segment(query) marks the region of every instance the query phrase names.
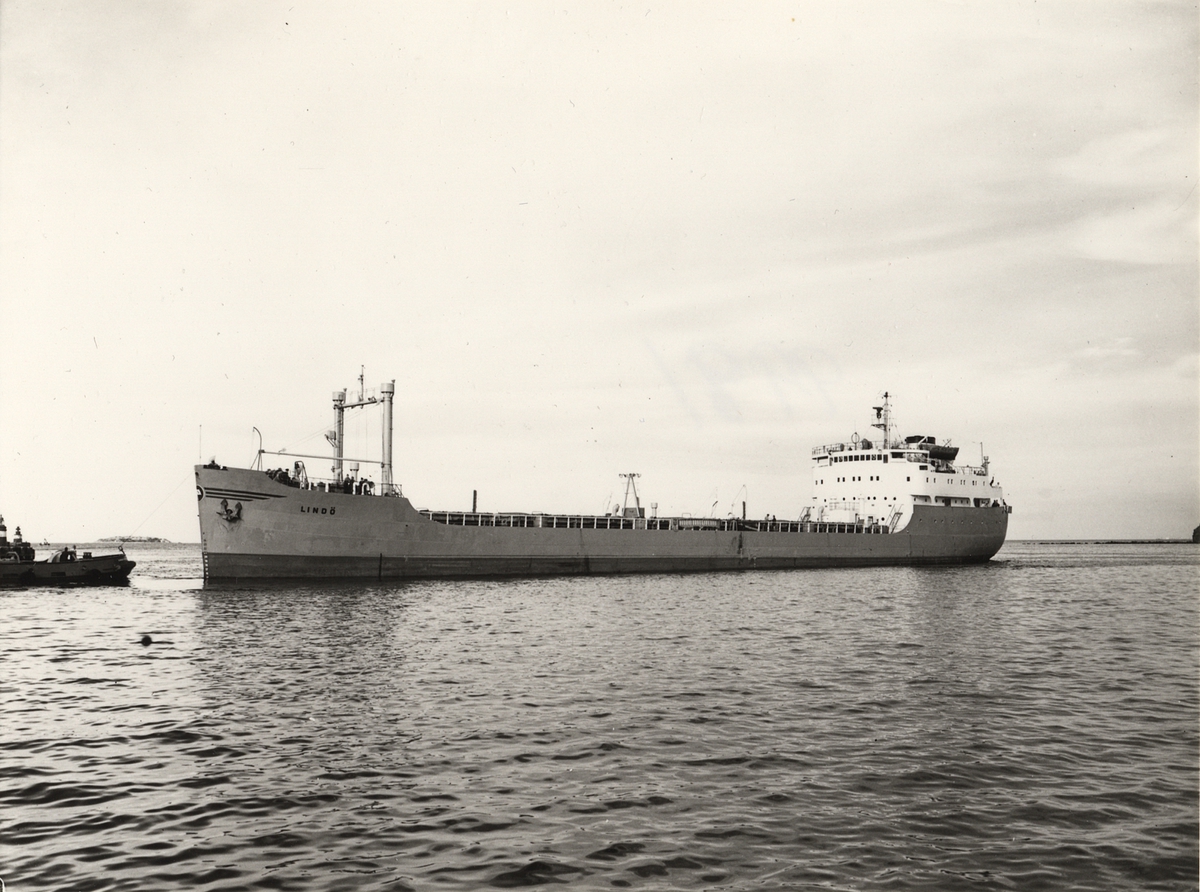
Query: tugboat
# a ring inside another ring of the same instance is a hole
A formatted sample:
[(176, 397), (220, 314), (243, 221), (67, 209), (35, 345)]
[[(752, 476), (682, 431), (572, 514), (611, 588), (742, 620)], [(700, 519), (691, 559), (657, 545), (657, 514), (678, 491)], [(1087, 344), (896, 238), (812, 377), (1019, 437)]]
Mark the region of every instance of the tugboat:
[(127, 585), (129, 575), (136, 562), (127, 559), (122, 547), (117, 553), (94, 556), (86, 550), (80, 557), (74, 547), (58, 548), (48, 559), (36, 560), (36, 552), (32, 545), (24, 541), (19, 526), (16, 530), (13, 541), (9, 543), (4, 518), (0, 515), (0, 587), (49, 585), (56, 586)]

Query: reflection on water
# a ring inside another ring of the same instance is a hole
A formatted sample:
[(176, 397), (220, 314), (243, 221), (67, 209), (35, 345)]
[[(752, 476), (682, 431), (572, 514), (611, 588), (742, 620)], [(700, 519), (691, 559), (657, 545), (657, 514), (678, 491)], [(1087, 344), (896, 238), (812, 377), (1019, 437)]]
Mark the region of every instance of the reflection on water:
[(570, 883), (583, 888), (789, 887), (1195, 889), (1197, 862), (1197, 558), (1187, 547), (1015, 545), (983, 567), (353, 585), (203, 586), (194, 550), (145, 548), (130, 590), (6, 592), (0, 785), (10, 857), (1, 874), (11, 888), (406, 889)]

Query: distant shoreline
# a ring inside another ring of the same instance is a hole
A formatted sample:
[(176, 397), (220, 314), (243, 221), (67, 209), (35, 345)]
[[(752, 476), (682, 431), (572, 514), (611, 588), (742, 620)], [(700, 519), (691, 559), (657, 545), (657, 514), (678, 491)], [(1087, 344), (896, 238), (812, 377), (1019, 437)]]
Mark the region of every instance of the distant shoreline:
[(1194, 544), (1190, 538), (1161, 538), (1157, 539), (1029, 539), (1025, 540), (1019, 539), (1012, 539), (1006, 541), (1009, 543), (1037, 544), (1080, 545), (1119, 544), (1141, 545), (1156, 544)]

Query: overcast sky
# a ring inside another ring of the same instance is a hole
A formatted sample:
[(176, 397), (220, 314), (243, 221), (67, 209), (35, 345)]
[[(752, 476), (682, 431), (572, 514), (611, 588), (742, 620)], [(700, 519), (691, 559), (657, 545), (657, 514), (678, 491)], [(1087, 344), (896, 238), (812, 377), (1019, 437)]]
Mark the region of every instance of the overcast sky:
[[(902, 431), (949, 439), (973, 462), (985, 450), (1013, 508), (1009, 538), (1185, 537), (1200, 520), (1197, 4), (1180, 2), (868, 2), (618, 4), (354, 3), (5, 3), (0, 19), (0, 513), (30, 538), (73, 541), (132, 534), (198, 542), (193, 465), (203, 458), (245, 467), (258, 445), (326, 455), (333, 390), (396, 379), (396, 477), (417, 507), (483, 510), (601, 512), (622, 494), (621, 471), (640, 471), (643, 499), (664, 513), (797, 515), (811, 494), (810, 447), (870, 432), (870, 408), (889, 390)], [(379, 456), (379, 417), (350, 415), (348, 454)]]

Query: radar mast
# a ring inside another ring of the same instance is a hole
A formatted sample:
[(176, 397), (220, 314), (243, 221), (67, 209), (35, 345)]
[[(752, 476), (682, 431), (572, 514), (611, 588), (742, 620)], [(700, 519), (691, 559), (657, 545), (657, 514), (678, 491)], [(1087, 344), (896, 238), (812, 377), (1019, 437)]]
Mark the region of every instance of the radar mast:
[(876, 421), (871, 425), (883, 431), (884, 435), (883, 444), (884, 449), (891, 448), (891, 426), (892, 428), (890, 401), (890, 394), (885, 391), (883, 395), (883, 405), (874, 407), (873, 408), (876, 414)]

